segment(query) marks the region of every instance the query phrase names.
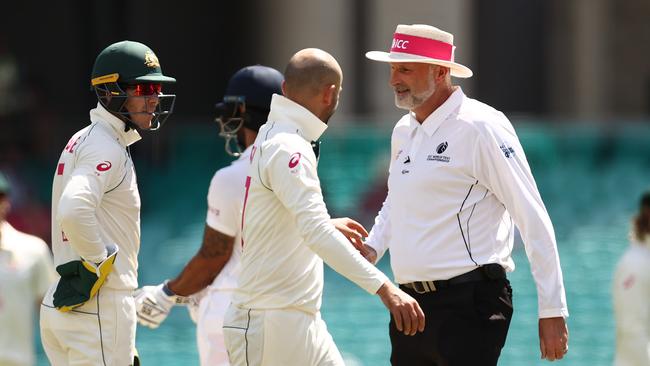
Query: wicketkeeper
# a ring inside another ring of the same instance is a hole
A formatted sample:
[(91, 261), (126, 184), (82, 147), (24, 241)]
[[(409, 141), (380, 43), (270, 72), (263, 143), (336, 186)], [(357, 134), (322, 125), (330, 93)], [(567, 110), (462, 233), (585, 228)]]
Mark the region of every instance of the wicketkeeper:
[(163, 75), (158, 58), (150, 48), (138, 42), (122, 41), (109, 46), (98, 55), (92, 71), (91, 84), (98, 100), (96, 108), (90, 110), (90, 124), (73, 135), (63, 150), (55, 169), (52, 197), (52, 244), (56, 269), (60, 277), (49, 289), (41, 307), (41, 339), (51, 365), (130, 365), (135, 363), (135, 344), (136, 314), (132, 291), (137, 288), (137, 259), (140, 243), (140, 198), (129, 146), (141, 138), (137, 130), (157, 130), (172, 111), (175, 95), (162, 94), (162, 85), (175, 82), (174, 78)]

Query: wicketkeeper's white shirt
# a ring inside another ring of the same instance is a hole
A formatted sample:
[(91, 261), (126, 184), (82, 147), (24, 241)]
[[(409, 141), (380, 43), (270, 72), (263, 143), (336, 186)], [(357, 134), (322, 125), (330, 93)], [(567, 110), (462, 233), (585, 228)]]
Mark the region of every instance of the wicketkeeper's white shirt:
[(0, 365), (30, 365), (35, 364), (33, 330), (33, 321), (37, 306), (50, 285), (56, 278), (50, 253), (46, 243), (37, 237), (20, 232), (6, 222), (0, 222)]
[(448, 279), (474, 269), (478, 265), (498, 262), (510, 272), (516, 268), (511, 257), (515, 224), (519, 228), (537, 287), (539, 317), (568, 316), (563, 280), (553, 227), (537, 188), (523, 149), (512, 125), (502, 112), (480, 102), (466, 97), (459, 87), (446, 101), (420, 124), (411, 112), (400, 119), (394, 129), (391, 144), (391, 159), (387, 198), (377, 218), (367, 241), (381, 255), (390, 248), (392, 270), (398, 283)]
[(73, 135), (59, 158), (53, 181), (52, 202), (52, 240), (55, 266), (83, 257), (89, 261), (100, 262), (106, 255), (108, 245), (117, 245), (119, 250), (113, 269), (103, 287), (124, 290), (137, 288), (137, 259), (140, 243), (140, 209), (141, 203), (133, 163), (127, 147), (141, 138), (138, 132), (132, 129), (125, 133), (125, 123), (110, 113), (98, 103), (97, 107), (90, 111), (91, 124)]
[(323, 261), (373, 295), (388, 278), (364, 259), (332, 224), (324, 202), (317, 172), (317, 160), (309, 142), (319, 138), (326, 128), (325, 124), (305, 108), (280, 95), (273, 95), (270, 114), (267, 122), (260, 130), (251, 153), (251, 162), (243, 215), (243, 242), (242, 269), (238, 287), (233, 297), (233, 304), (242, 308), (265, 309), (293, 308), (315, 314), (320, 310), (323, 285)]

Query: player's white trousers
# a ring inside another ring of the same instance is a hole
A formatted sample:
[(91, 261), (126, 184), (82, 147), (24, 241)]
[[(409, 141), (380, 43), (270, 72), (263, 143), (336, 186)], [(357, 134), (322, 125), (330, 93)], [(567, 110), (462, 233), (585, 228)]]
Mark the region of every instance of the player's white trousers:
[(66, 313), (60, 312), (52, 306), (52, 295), (55, 289), (56, 284), (50, 288), (41, 306), (40, 315), (41, 338), (46, 355), (53, 366), (74, 365), (109, 366), (119, 366), (132, 365), (135, 351), (136, 316), (135, 305), (131, 290), (116, 290), (105, 288), (101, 288), (97, 295), (87, 303)]
[(224, 329), (225, 343), (230, 356), (230, 361), (233, 366), (284, 366), (295, 365), (318, 366), (334, 366), (344, 365), (343, 359), (326, 327), (325, 323), (321, 318), (320, 313), (312, 314), (297, 310), (284, 309), (280, 310), (263, 310), (241, 309), (231, 305), (226, 313), (224, 321)]
[(220, 291), (212, 290), (200, 300), (197, 321), (197, 343), (201, 366), (229, 366), (229, 361), (227, 351), (224, 344), (223, 323), (224, 317), (231, 300), (232, 295), (232, 291)]

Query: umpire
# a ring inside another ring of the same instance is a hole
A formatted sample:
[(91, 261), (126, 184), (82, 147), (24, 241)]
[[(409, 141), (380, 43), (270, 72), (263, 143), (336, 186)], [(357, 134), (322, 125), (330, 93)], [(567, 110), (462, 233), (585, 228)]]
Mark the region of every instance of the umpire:
[(410, 337), (396, 331), (393, 318), (389, 326), (392, 349), (391, 362), (395, 365), (496, 365), (508, 331), (512, 313), (512, 290), (505, 274), (515, 268), (511, 257), (515, 224), (521, 233), (538, 291), (540, 346), (542, 358), (553, 360), (562, 358), (568, 349), (568, 330), (564, 318), (568, 316), (562, 273), (552, 225), (537, 188), (522, 147), (511, 123), (502, 113), (487, 105), (467, 97), (459, 87), (451, 84), (451, 77), (471, 77), (472, 71), (454, 61), (453, 35), (427, 25), (397, 25), (390, 53), (375, 51), (365, 54), (372, 60), (390, 63), (390, 84), (394, 92), (396, 106), (409, 111), (394, 127), (391, 143), (392, 152), (387, 197), (367, 241), (371, 254), (365, 257), (374, 262), (390, 248), (392, 269), (399, 286), (415, 298), (424, 310), (427, 321), (425, 331)]

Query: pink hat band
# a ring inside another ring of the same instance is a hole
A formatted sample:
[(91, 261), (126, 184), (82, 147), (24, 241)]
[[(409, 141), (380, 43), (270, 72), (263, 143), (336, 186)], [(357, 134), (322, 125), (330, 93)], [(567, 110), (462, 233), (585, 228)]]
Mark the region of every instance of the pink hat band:
[(446, 61), (453, 62), (453, 51), (454, 45), (433, 39), (398, 33), (395, 33), (392, 43), (391, 52), (395, 52), (421, 56)]
[(456, 48), (453, 44), (453, 35), (435, 27), (423, 24), (415, 24), (411, 25), (399, 24), (395, 31), (390, 50), (390, 52), (376, 51), (372, 51), (366, 52), (366, 57), (371, 60), (389, 63), (427, 63), (449, 68), (451, 77), (469, 78), (473, 75), (472, 71), (467, 67), (454, 61)]

